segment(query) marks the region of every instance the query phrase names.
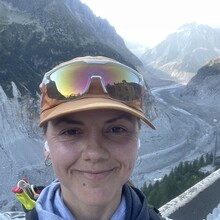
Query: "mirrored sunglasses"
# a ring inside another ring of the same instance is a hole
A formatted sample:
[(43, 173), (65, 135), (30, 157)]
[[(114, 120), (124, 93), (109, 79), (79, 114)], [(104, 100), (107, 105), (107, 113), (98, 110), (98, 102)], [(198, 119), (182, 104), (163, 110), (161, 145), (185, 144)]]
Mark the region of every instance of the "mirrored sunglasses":
[(88, 92), (90, 84), (94, 78), (100, 79), (104, 92), (109, 95), (113, 99), (118, 100), (123, 102), (127, 102), (137, 100), (142, 102), (143, 95), (146, 89), (144, 81), (142, 75), (130, 68), (122, 64), (115, 62), (107, 61), (109, 62), (99, 61), (94, 61), (88, 62), (81, 61), (69, 62), (63, 65), (57, 67), (46, 73), (41, 86), (46, 88), (47, 94), (49, 98), (59, 100), (72, 100), (80, 98)]

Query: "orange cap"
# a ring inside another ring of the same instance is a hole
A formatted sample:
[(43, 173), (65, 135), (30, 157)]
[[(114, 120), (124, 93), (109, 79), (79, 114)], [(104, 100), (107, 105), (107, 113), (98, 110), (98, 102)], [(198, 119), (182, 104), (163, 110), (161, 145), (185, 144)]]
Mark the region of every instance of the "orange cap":
[[(41, 107), (40, 122), (40, 126), (42, 126), (48, 121), (71, 113), (99, 109), (111, 109), (123, 111), (131, 114), (142, 120), (153, 129), (155, 129), (155, 127), (150, 121), (144, 114), (142, 107), (142, 103), (137, 100), (126, 102), (121, 101), (111, 98), (108, 94), (104, 93), (101, 83), (97, 81), (91, 82), (89, 89), (83, 96), (77, 99), (71, 100), (59, 100), (49, 97), (47, 92), (47, 88), (43, 85), (43, 81), (40, 86), (41, 94)], [(108, 62), (120, 63), (116, 61), (109, 58), (98, 56), (100, 57), (84, 57), (76, 58), (67, 62), (75, 62), (84, 60), (88, 60), (91, 62), (97, 62), (97, 60), (104, 60)], [(66, 62), (58, 66), (59, 67), (67, 63)]]

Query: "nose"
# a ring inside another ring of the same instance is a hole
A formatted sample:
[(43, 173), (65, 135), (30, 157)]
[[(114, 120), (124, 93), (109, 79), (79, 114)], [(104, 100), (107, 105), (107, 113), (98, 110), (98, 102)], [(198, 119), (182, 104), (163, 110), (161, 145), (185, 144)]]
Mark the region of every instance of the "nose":
[(82, 152), (82, 159), (89, 162), (96, 163), (101, 161), (108, 160), (110, 156), (110, 154), (108, 150), (104, 145), (104, 141), (102, 139), (99, 135), (94, 135), (95, 132), (91, 132), (94, 134), (90, 135), (89, 134), (84, 143), (85, 145)]

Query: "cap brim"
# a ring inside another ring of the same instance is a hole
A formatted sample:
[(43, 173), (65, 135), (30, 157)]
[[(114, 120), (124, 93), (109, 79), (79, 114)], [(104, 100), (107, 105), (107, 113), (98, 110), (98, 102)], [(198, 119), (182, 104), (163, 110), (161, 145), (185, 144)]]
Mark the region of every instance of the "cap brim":
[(73, 101), (65, 102), (47, 110), (45, 110), (41, 113), (40, 120), (40, 128), (45, 123), (50, 120), (75, 112), (91, 110), (100, 109), (111, 109), (120, 110), (131, 114), (141, 119), (142, 120), (153, 129), (155, 129), (155, 127), (145, 116), (142, 112), (133, 108), (129, 107), (129, 106), (117, 101), (111, 100), (113, 99), (99, 98), (85, 98), (83, 99), (75, 100)]

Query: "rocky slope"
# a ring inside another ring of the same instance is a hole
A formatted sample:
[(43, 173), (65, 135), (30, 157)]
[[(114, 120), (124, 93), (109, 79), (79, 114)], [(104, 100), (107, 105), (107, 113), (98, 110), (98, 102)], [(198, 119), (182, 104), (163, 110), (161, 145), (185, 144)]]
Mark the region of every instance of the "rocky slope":
[(185, 98), (192, 99), (198, 103), (204, 105), (215, 106), (219, 108), (220, 104), (220, 58), (219, 58), (212, 60), (207, 64), (199, 69), (197, 74), (192, 78), (184, 89), (183, 93), (181, 93), (182, 97)]
[(114, 28), (107, 21), (95, 16), (89, 8), (78, 0), (63, 0), (65, 1), (53, 0), (49, 1), (45, 0), (33, 1), (35, 0), (20, 0), (16, 1), (12, 0), (0, 0), (0, 63), (1, 69), (0, 73), (2, 86), (7, 95), (11, 95), (12, 92), (10, 83), (12, 80), (23, 94), (31, 93), (33, 96), (38, 88), (42, 73), (54, 66), (62, 61), (70, 59), (77, 56), (90, 55), (105, 55), (114, 58), (135, 68), (141, 67), (141, 62), (127, 48), (122, 38), (116, 32)]
[(135, 171), (134, 182), (143, 184), (144, 182), (151, 183), (161, 178), (173, 168), (181, 161), (191, 161), (207, 153), (213, 153), (213, 155), (220, 156), (220, 67), (220, 58), (209, 61), (210, 62), (199, 69), (197, 74), (191, 79), (187, 85), (176, 84), (169, 84), (153, 88), (152, 91), (156, 101), (157, 113), (157, 118), (153, 121), (157, 128), (156, 131), (152, 131), (147, 128), (143, 127), (141, 137), (141, 147), (139, 151), (140, 156)]
[(196, 73), (201, 66), (205, 65), (208, 61), (217, 57), (220, 55), (220, 29), (215, 29), (210, 27), (206, 25), (198, 25), (193, 23), (184, 25), (175, 32), (171, 34), (162, 42), (155, 47), (146, 51), (140, 58), (145, 65), (159, 69), (164, 72), (170, 74), (168, 75), (172, 77), (181, 82), (187, 83)]

